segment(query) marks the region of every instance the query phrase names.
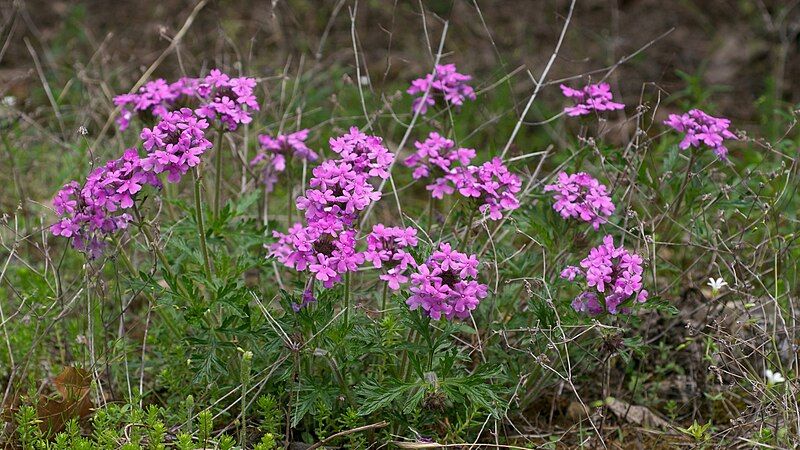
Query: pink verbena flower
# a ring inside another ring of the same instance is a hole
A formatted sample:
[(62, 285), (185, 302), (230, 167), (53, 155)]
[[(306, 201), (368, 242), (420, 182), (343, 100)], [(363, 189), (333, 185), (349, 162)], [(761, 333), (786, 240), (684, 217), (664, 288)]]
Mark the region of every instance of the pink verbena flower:
[(503, 211), (511, 211), (519, 208), (519, 201), (516, 195), (521, 189), (521, 180), (517, 175), (509, 171), (500, 158), (496, 157), (480, 166), (470, 166), (456, 170), (455, 173), (446, 177), (455, 185), (462, 196), (476, 198), (479, 204), (478, 208), (481, 213), (488, 215), (491, 220), (501, 220)]
[(410, 290), (412, 294), (406, 302), (412, 311), (421, 307), (425, 314), (435, 320), (439, 320), (443, 316), (449, 320), (456, 318), (463, 319), (469, 317), (472, 310), (476, 309), (480, 301), (488, 295), (488, 290), (487, 286), (476, 281), (479, 262), (476, 255), (467, 255), (452, 249), (448, 243), (441, 243), (438, 249), (431, 254), (427, 261), (417, 267), (417, 273), (411, 274), (411, 286)]
[(92, 259), (101, 255), (105, 245), (105, 238), (126, 227), (132, 217), (125, 211), (133, 206), (137, 194), (146, 185), (162, 187), (155, 174), (145, 172), (136, 149), (132, 148), (125, 151), (121, 158), (109, 161), (104, 165), (93, 170), (82, 185), (75, 181), (65, 184), (53, 200), (54, 209), (60, 218), (50, 229), (54, 235), (71, 238), (73, 247), (78, 250), (85, 253)]
[(249, 112), (259, 110), (259, 105), (254, 94), (257, 82), (254, 78), (242, 77), (230, 77), (218, 69), (214, 69), (198, 84), (197, 92), (204, 102), (197, 110), (198, 115), (205, 118), (218, 120), (230, 131), (236, 130), (240, 124), (250, 123), (253, 119)]
[(578, 116), (590, 114), (593, 111), (607, 111), (624, 109), (624, 104), (618, 103), (612, 101), (612, 94), (608, 83), (601, 83), (597, 84), (590, 84), (580, 89), (574, 89), (564, 85), (560, 85), (563, 95), (574, 100), (575, 105), (564, 109), (565, 113), (569, 116)]
[(416, 246), (418, 242), (415, 229), (410, 227), (404, 229), (399, 227), (386, 227), (382, 224), (376, 224), (373, 228), (371, 233), (366, 237), (367, 249), (364, 253), (365, 260), (371, 262), (375, 268), (384, 269), (379, 278), (388, 283), (388, 287), (394, 290), (399, 290), (401, 285), (409, 281), (406, 273), (409, 268), (416, 267), (416, 263), (412, 255), (408, 250)]
[(196, 79), (184, 77), (173, 83), (168, 83), (163, 79), (158, 79), (145, 83), (136, 93), (119, 95), (114, 98), (113, 103), (122, 109), (116, 122), (121, 132), (127, 129), (134, 114), (147, 115), (157, 118), (164, 116), (180, 99), (194, 95), (198, 83)]
[(142, 161), (142, 167), (146, 170), (157, 174), (168, 172), (167, 180), (173, 183), (178, 182), (182, 176), (186, 174), (190, 168), (197, 166), (203, 153), (212, 147), (212, 143), (205, 137), (204, 130), (209, 127), (206, 119), (198, 119), (190, 108), (183, 108), (178, 111), (165, 113), (161, 121), (154, 128), (144, 128), (140, 135), (144, 147), (148, 154)]
[(450, 194), (455, 191), (447, 177), (456, 174), (456, 168), (468, 165), (476, 155), (475, 149), (466, 148), (455, 148), (455, 142), (444, 137), (433, 131), (424, 142), (415, 142), (417, 151), (402, 162), (405, 166), (414, 168), (412, 176), (415, 180), (429, 177), (433, 181), (427, 186), (427, 190), (431, 191), (434, 198), (442, 198), (446, 194)]
[(683, 151), (691, 146), (699, 148), (703, 144), (711, 148), (718, 157), (723, 160), (727, 160), (728, 149), (724, 144), (724, 139), (730, 139), (735, 140), (738, 138), (728, 129), (731, 123), (729, 119), (713, 117), (698, 109), (692, 109), (687, 113), (680, 115), (674, 114), (670, 114), (668, 119), (664, 123), (679, 132), (684, 133), (684, 137), (679, 146)]
[(471, 80), (471, 76), (458, 73), (454, 64), (436, 65), (434, 74), (428, 74), (424, 77), (413, 80), (406, 93), (413, 95), (419, 95), (413, 102), (412, 107), (414, 112), (425, 114), (428, 108), (435, 105), (437, 100), (457, 107), (462, 105), (466, 99), (475, 100), (476, 96), (473, 88), (466, 83)]
[(356, 220), (360, 211), (364, 210), (369, 204), (381, 199), (381, 193), (370, 184), (366, 175), (354, 170), (352, 164), (339, 160), (328, 160), (313, 169), (313, 176), (309, 183), (310, 187), (303, 195), (298, 197), (296, 203), (299, 210), (305, 211), (306, 220), (310, 223), (321, 221), (339, 221), (348, 226), (352, 225)]
[(629, 304), (635, 301), (641, 303), (645, 302), (649, 295), (647, 291), (643, 289), (642, 277), (643, 273), (643, 259), (638, 254), (632, 253), (621, 247), (615, 247), (612, 236), (608, 235), (604, 237), (603, 244), (590, 250), (589, 255), (580, 262), (580, 267), (568, 266), (561, 274), (562, 278), (573, 280), (579, 275), (583, 276), (586, 281), (586, 290), (573, 301), (572, 305), (575, 310), (594, 316), (604, 312), (612, 314), (624, 313), (628, 310), (625, 304)]
[(308, 271), (328, 289), (342, 280), (342, 276), (348, 272), (355, 272), (364, 261), (364, 254), (356, 251), (355, 230), (344, 230), (340, 227), (326, 230), (319, 226), (315, 225), (304, 226), (298, 222), (289, 229), (288, 235), (276, 231), (272, 234), (279, 240), (269, 246), (270, 254), (283, 264), (298, 271)]
[(250, 166), (260, 168), (261, 182), (265, 185), (267, 192), (271, 192), (274, 185), (277, 180), (277, 174), (286, 170), (286, 158), (296, 157), (301, 160), (314, 161), (318, 160), (318, 154), (308, 147), (305, 143), (309, 132), (308, 128), (297, 132), (284, 135), (280, 134), (276, 137), (265, 135), (259, 135), (258, 138), (261, 150), (250, 162)]
[(394, 155), (382, 143), (382, 138), (362, 133), (357, 127), (351, 127), (348, 133), (338, 137), (330, 139), (329, 143), (332, 151), (339, 154), (341, 160), (350, 164), (355, 172), (362, 173), (371, 177), (379, 177), (386, 180), (389, 176), (388, 170), (394, 159)]
[(560, 172), (555, 183), (545, 186), (545, 192), (553, 191), (555, 200), (553, 207), (565, 219), (573, 218), (588, 222), (597, 230), (600, 225), (607, 222), (607, 217), (611, 216), (615, 210), (615, 206), (607, 192), (607, 187), (588, 174), (583, 172), (569, 175), (565, 172)]

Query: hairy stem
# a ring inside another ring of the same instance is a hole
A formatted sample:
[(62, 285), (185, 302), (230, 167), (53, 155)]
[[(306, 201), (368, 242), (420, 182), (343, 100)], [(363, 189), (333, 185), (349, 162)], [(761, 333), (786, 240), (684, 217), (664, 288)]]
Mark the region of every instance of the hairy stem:
[(218, 217), (220, 209), (222, 177), (222, 152), (223, 130), (221, 126), (218, 131), (217, 138), (214, 146), (216, 151), (215, 158), (215, 186), (213, 208), (214, 217)]
[(346, 329), (349, 325), (350, 305), (350, 282), (351, 276), (349, 271), (345, 273), (345, 283), (344, 302), (344, 306), (345, 310), (344, 315), (344, 325)]
[(194, 187), (194, 198), (196, 219), (204, 267), (204, 271), (207, 279), (211, 280), (211, 268), (206, 239), (201, 200), (201, 176), (198, 167), (194, 173), (195, 178)]
[(476, 208), (470, 208), (470, 213), (466, 228), (458, 248), (463, 252), (466, 246), (467, 241), (471, 232), (472, 227), (474, 220)]
[(382, 291), (381, 312), (381, 318), (383, 319), (384, 315), (385, 315), (388, 292), (388, 283), (384, 283)]

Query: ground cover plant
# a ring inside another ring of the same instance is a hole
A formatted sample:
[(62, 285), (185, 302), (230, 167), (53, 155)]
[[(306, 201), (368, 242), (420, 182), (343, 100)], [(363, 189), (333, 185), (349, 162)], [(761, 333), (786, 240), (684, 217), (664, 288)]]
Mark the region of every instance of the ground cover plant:
[[(317, 9), (306, 1), (252, 8), (269, 14), (251, 23), (232, 12), (247, 8), (232, 1), (151, 4), (153, 18), (167, 10), (173, 29), (159, 29), (155, 51), (121, 62), (116, 51), (137, 46), (91, 33), (98, 6), (77, 3), (51, 7), (62, 20), (54, 23), (29, 3), (16, 1), (3, 10), (0, 59), (26, 57), (33, 65), (0, 79), (0, 128), (3, 159), (0, 234), (0, 374), (3, 389), (1, 445), (21, 449), (612, 448), (795, 448), (800, 427), (797, 393), (797, 146), (797, 103), (788, 84), (800, 33), (800, 6), (742, 1), (735, 6), (778, 42), (767, 81), (759, 85), (747, 109), (726, 108), (725, 89), (705, 79), (700, 66), (677, 67), (669, 89), (657, 79), (620, 80), (627, 66), (645, 65), (650, 53), (692, 22), (642, 36), (622, 53), (587, 55), (585, 69), (558, 68), (579, 56), (581, 21), (595, 8), (576, 1), (546, 3), (553, 32), (536, 61), (513, 68), (494, 26), (520, 24), (478, 1), (403, 5), (341, 1)], [(388, 25), (389, 47), (374, 46), (364, 26), (411, 15), (421, 26), (415, 52), (391, 47), (410, 39), (404, 26)], [(470, 50), (488, 41), (495, 61), (488, 71)], [(618, 24), (625, 5), (610, 8)]]

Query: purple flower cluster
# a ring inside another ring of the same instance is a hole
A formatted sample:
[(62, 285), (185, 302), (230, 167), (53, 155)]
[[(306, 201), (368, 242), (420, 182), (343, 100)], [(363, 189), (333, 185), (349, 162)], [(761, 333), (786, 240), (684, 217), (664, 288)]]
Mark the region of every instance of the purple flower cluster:
[(573, 99), (576, 105), (563, 109), (568, 116), (578, 116), (590, 114), (593, 111), (607, 111), (625, 109), (623, 104), (612, 101), (612, 94), (608, 83), (601, 83), (597, 84), (590, 84), (580, 89), (574, 89), (564, 85), (560, 85), (562, 92), (565, 97)]
[(230, 77), (217, 69), (213, 69), (205, 78), (199, 81), (197, 88), (197, 94), (202, 98), (204, 103), (197, 110), (198, 116), (210, 119), (218, 119), (230, 131), (236, 130), (240, 124), (250, 123), (252, 119), (250, 111), (259, 109), (259, 105), (254, 94), (254, 90), (257, 83), (254, 78), (244, 77)]
[(329, 288), (341, 281), (343, 273), (355, 271), (364, 261), (363, 253), (356, 251), (355, 230), (344, 230), (341, 223), (331, 225), (326, 228), (319, 223), (307, 226), (297, 223), (289, 229), (288, 234), (273, 232), (278, 241), (269, 246), (270, 253), (283, 264), (299, 271), (307, 270), (313, 274), (315, 279), (321, 282), (325, 288)]
[(738, 138), (729, 130), (730, 120), (723, 118), (716, 118), (698, 109), (693, 109), (688, 112), (680, 115), (674, 114), (670, 114), (668, 119), (664, 123), (677, 131), (685, 134), (683, 139), (680, 144), (680, 148), (684, 150), (690, 147), (699, 147), (704, 144), (713, 150), (718, 157), (723, 160), (727, 159), (728, 148), (724, 145), (724, 139), (730, 139), (735, 140)]
[(367, 249), (364, 253), (365, 260), (371, 262), (375, 268), (386, 269), (379, 277), (382, 281), (386, 281), (392, 290), (399, 290), (401, 285), (409, 281), (406, 273), (409, 268), (416, 267), (416, 263), (409, 249), (415, 247), (418, 242), (415, 229), (410, 227), (404, 229), (399, 227), (386, 227), (382, 224), (377, 224), (366, 238), (367, 244)]
[(72, 244), (74, 248), (94, 258), (100, 256), (105, 245), (105, 238), (126, 227), (132, 218), (126, 211), (133, 206), (136, 194), (146, 185), (161, 186), (157, 177), (143, 168), (141, 160), (135, 149), (127, 149), (121, 158), (110, 161), (92, 171), (82, 186), (76, 180), (66, 184), (57, 194), (53, 202), (54, 208), (60, 219), (50, 227), (53, 235), (72, 238)]
[(305, 144), (309, 132), (308, 128), (297, 132), (288, 134), (280, 134), (276, 137), (265, 135), (259, 135), (258, 139), (261, 150), (250, 162), (251, 167), (260, 167), (261, 182), (266, 186), (267, 192), (271, 192), (277, 180), (277, 174), (286, 170), (287, 158), (295, 157), (302, 160), (316, 161), (319, 155)]
[(190, 168), (197, 166), (200, 162), (200, 156), (212, 147), (212, 143), (206, 138), (204, 130), (208, 127), (208, 122), (204, 119), (198, 119), (192, 110), (188, 108), (183, 108), (178, 111), (166, 112), (161, 121), (154, 128), (144, 128), (140, 135), (144, 147), (148, 154), (141, 162), (143, 168), (156, 174), (168, 172), (167, 180), (173, 183), (177, 182), (187, 173)]
[(297, 208), (305, 212), (306, 225), (294, 224), (287, 234), (272, 232), (277, 242), (269, 246), (270, 254), (286, 265), (300, 271), (308, 270), (327, 288), (342, 280), (342, 275), (356, 270), (364, 261), (366, 255), (356, 250), (354, 225), (357, 221), (359, 213), (371, 203), (380, 199), (382, 194), (369, 183), (372, 177), (388, 178), (388, 169), (395, 156), (383, 146), (380, 138), (363, 134), (356, 128), (351, 128), (349, 133), (330, 140), (331, 149), (340, 155), (340, 159), (328, 160), (313, 169), (309, 187), (302, 196), (297, 198)]
[(414, 112), (425, 114), (429, 108), (436, 104), (437, 99), (453, 106), (461, 106), (466, 99), (475, 100), (476, 95), (472, 87), (467, 84), (471, 77), (457, 72), (454, 63), (444, 65), (437, 65), (433, 74), (428, 74), (424, 77), (413, 80), (406, 93), (413, 95), (420, 95), (413, 102), (412, 107)]
[(156, 118), (164, 116), (181, 98), (194, 95), (197, 85), (197, 79), (184, 77), (173, 83), (169, 83), (162, 79), (157, 79), (146, 83), (136, 93), (119, 95), (113, 98), (114, 104), (122, 108), (117, 123), (120, 131), (127, 129), (135, 113), (142, 114), (148, 114)]
[(560, 172), (556, 183), (545, 186), (544, 191), (554, 191), (555, 202), (553, 207), (565, 219), (573, 218), (588, 222), (598, 231), (599, 226), (607, 221), (607, 217), (611, 216), (615, 210), (615, 206), (608, 194), (606, 186), (588, 174), (583, 172), (572, 174)]
[(452, 249), (449, 243), (441, 243), (438, 249), (431, 254), (427, 261), (417, 267), (417, 273), (411, 275), (411, 296), (406, 302), (412, 311), (421, 307), (428, 316), (435, 320), (439, 320), (443, 316), (449, 320), (457, 317), (463, 319), (469, 317), (472, 310), (476, 309), (480, 301), (488, 295), (488, 290), (487, 286), (476, 281), (479, 262), (475, 255), (467, 255)]
[(445, 195), (453, 194), (454, 190), (450, 178), (456, 174), (458, 168), (468, 165), (476, 155), (475, 149), (466, 148), (455, 148), (455, 142), (443, 137), (435, 132), (431, 132), (426, 140), (422, 142), (415, 142), (417, 151), (403, 161), (404, 165), (415, 168), (412, 175), (415, 180), (425, 178), (433, 178), (432, 182), (427, 186), (427, 190), (431, 191), (433, 197), (441, 199)]
[[(572, 281), (581, 275), (585, 277), (587, 288), (584, 292), (574, 299), (572, 305), (575, 310), (593, 316), (606, 312), (611, 314), (626, 313), (628, 308), (619, 306), (630, 299), (642, 303), (646, 301), (649, 295), (647, 291), (643, 289), (642, 279), (643, 269), (642, 265), (643, 261), (639, 255), (632, 253), (621, 247), (615, 247), (612, 236), (608, 235), (603, 238), (603, 244), (592, 249), (589, 255), (580, 262), (580, 267), (568, 266), (561, 272), (561, 277)], [(593, 287), (595, 292), (591, 291)]]
[(521, 180), (517, 175), (509, 171), (500, 158), (496, 157), (480, 166), (469, 166), (457, 171), (452, 175), (448, 177), (454, 184), (461, 195), (470, 198), (475, 198), (479, 203), (478, 209), (481, 213), (486, 214), (493, 220), (498, 220), (502, 218), (502, 211), (510, 211), (519, 208), (520, 204), (516, 195), (521, 189)]
[(384, 146), (380, 137), (364, 134), (356, 127), (351, 127), (348, 133), (336, 138), (331, 138), (329, 142), (332, 151), (340, 155), (340, 160), (351, 165), (354, 172), (361, 175), (386, 179), (390, 176), (388, 170), (394, 159), (394, 155)]
[(313, 169), (313, 176), (309, 183), (311, 188), (306, 190), (305, 194), (297, 198), (297, 208), (305, 212), (305, 216), (310, 225), (319, 221), (327, 224), (340, 222), (350, 227), (357, 219), (359, 212), (364, 210), (369, 204), (380, 199), (381, 195), (380, 191), (376, 191), (365, 175), (354, 170), (352, 164), (338, 160), (328, 160)]

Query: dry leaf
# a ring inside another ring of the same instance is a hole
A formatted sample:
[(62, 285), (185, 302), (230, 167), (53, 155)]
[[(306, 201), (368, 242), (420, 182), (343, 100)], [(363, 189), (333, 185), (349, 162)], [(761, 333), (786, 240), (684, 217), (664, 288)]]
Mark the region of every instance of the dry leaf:
[(91, 414), (93, 406), (89, 395), (91, 380), (91, 375), (85, 370), (67, 366), (54, 380), (54, 385), (61, 398), (49, 398), (42, 395), (37, 406), (37, 416), (41, 420), (40, 429), (51, 434), (57, 433), (63, 430), (67, 422), (74, 418), (81, 419)]

